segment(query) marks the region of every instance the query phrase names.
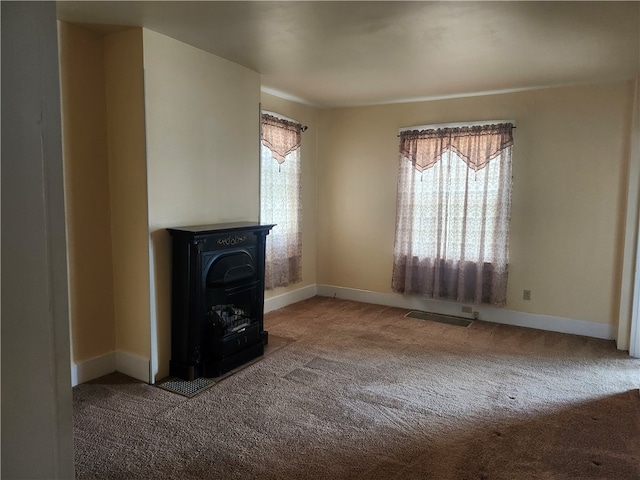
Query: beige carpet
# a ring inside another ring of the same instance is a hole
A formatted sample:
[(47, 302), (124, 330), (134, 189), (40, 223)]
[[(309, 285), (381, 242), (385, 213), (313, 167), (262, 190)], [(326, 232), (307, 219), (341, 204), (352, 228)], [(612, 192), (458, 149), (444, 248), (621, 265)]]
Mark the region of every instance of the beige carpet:
[(614, 342), (480, 322), (467, 328), (402, 317), (406, 310), (317, 297), (266, 315), (265, 323), (271, 337), (285, 338), (291, 342), (191, 399), (116, 375), (74, 388), (76, 472), (78, 478), (141, 479), (505, 479), (640, 479), (640, 361), (616, 350)]

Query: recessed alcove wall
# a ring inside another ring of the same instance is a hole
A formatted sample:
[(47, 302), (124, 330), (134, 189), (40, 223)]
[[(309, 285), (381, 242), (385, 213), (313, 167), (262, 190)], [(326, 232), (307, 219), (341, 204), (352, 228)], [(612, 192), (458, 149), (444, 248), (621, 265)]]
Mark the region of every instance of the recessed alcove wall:
[(71, 24), (59, 23), (59, 40), (65, 188), (70, 296), (70, 313), (72, 348), (72, 361), (82, 361), (114, 351), (116, 347), (114, 306), (110, 192), (109, 183), (105, 59), (105, 39), (102, 35)]
[(147, 380), (150, 354), (149, 313), (149, 276), (144, 99), (142, 30), (138, 28), (96, 32), (77, 25), (59, 23), (66, 213), (68, 228), (68, 245), (70, 277), (72, 361), (76, 366), (88, 365), (89, 372), (76, 371), (76, 377), (93, 376), (92, 369), (110, 369), (124, 363), (129, 374)]

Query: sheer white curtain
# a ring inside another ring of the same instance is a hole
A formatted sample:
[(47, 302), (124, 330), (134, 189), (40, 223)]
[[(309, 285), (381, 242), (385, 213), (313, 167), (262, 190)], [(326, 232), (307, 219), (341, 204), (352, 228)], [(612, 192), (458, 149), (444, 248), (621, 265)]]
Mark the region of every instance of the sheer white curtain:
[(261, 223), (276, 224), (267, 238), (266, 250), (265, 287), (269, 289), (302, 281), (302, 258), (300, 161), (301, 125), (266, 114), (262, 114), (261, 169), (261, 210), (260, 217)]
[(482, 303), (500, 306), (505, 305), (508, 268), (508, 233), (511, 199), (511, 164), (512, 124), (491, 125), (403, 132), (401, 136), (397, 204), (397, 217), (392, 287), (395, 292), (478, 304)]

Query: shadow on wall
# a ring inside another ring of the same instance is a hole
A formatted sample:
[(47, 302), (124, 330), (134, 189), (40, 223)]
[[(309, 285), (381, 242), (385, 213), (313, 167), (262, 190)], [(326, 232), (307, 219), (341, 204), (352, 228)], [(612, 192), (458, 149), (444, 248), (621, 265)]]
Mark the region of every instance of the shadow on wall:
[(164, 228), (151, 232), (152, 264), (151, 305), (151, 320), (152, 383), (169, 375), (169, 366), (171, 347), (171, 277), (172, 273), (171, 258), (172, 241), (169, 233)]

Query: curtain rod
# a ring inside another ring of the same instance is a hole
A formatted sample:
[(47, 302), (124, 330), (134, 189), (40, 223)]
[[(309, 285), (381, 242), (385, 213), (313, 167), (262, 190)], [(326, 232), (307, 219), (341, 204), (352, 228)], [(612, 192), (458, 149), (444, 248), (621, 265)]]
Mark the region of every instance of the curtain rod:
[(284, 120), (297, 124), (301, 125), (301, 131), (301, 132), (305, 132), (308, 128), (308, 126), (304, 125), (302, 125), (298, 121), (280, 114), (278, 113), (266, 110), (261, 110), (262, 114), (267, 114), (273, 116), (282, 120)]
[(516, 124), (515, 120), (494, 120), (490, 121), (470, 122), (457, 122), (441, 124), (424, 125), (405, 127), (400, 127), (399, 132), (415, 130), (426, 130), (446, 128), (454, 128), (476, 126), (481, 126), (494, 124), (498, 124), (509, 123), (513, 125), (513, 128), (516, 128)]

